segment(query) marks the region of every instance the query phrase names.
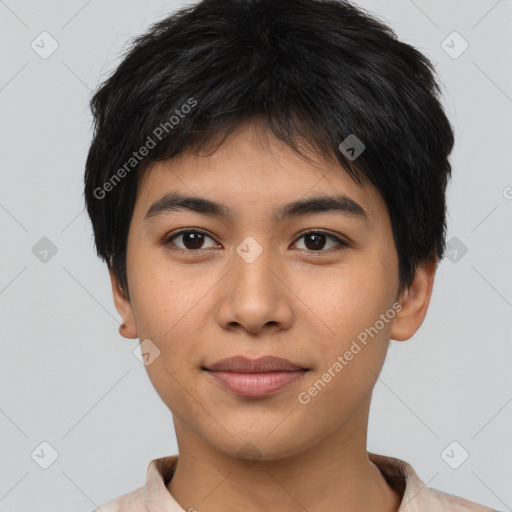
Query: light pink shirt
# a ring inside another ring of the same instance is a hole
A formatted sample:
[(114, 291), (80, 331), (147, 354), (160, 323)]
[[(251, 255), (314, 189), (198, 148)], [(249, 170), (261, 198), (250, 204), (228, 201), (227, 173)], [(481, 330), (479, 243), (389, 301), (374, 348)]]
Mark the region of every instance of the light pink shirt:
[[(401, 512), (498, 512), (487, 507), (438, 490), (426, 487), (409, 464), (399, 459), (376, 454), (368, 453), (369, 459), (377, 465), (391, 487), (396, 489), (403, 496), (399, 510)], [(151, 461), (148, 467), (145, 485), (127, 494), (121, 496), (109, 502), (93, 512), (189, 512), (182, 508), (169, 492), (166, 486), (174, 473), (178, 459), (177, 455), (160, 458)], [(196, 509), (190, 508), (192, 512)]]

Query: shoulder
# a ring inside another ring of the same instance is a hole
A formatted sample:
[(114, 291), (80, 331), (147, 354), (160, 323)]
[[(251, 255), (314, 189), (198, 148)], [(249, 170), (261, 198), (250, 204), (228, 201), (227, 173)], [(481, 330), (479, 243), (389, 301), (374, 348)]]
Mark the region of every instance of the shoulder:
[(94, 512), (147, 512), (147, 508), (144, 502), (144, 487), (141, 487), (133, 491), (120, 496), (110, 501), (93, 511)]
[(499, 512), (481, 504), (450, 494), (444, 492), (433, 488), (428, 488), (428, 495), (429, 505), (432, 509), (443, 510), (454, 512)]
[(400, 459), (368, 452), (369, 457), (379, 468), (390, 486), (395, 489), (402, 498), (398, 512), (499, 512), (483, 505), (471, 501), (427, 486), (419, 477), (410, 464)]
[(149, 512), (150, 508), (158, 510), (162, 509), (182, 512), (183, 510), (177, 503), (166, 488), (166, 484), (173, 475), (177, 465), (178, 455), (157, 458), (152, 460), (147, 467), (145, 484), (133, 491), (120, 496), (110, 501), (93, 511), (94, 512)]

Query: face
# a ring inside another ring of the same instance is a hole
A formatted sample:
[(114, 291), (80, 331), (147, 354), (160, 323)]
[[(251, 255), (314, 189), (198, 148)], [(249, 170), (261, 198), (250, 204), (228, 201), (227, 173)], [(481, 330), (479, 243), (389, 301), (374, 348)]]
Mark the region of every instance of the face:
[[(420, 325), (425, 309), (417, 308), (413, 319), (401, 319), (409, 309), (397, 303), (398, 261), (389, 216), (381, 196), (371, 185), (359, 186), (340, 166), (314, 155), (315, 162), (306, 161), (270, 134), (264, 136), (250, 124), (239, 128), (212, 156), (185, 155), (155, 165), (141, 181), (130, 227), (127, 248), (127, 272), (131, 301), (123, 299), (113, 277), (115, 303), (126, 324), (125, 337), (139, 337), (149, 350), (147, 373), (158, 394), (173, 413), (177, 435), (189, 435), (233, 457), (248, 443), (252, 443), (262, 459), (272, 460), (299, 453), (332, 434), (352, 435), (350, 428), (364, 430), (371, 393), (383, 363), (390, 336), (396, 328), (397, 339), (409, 337)], [(218, 361), (236, 356), (255, 360), (266, 356), (282, 358), (295, 366), (272, 365), (249, 369), (230, 365), (213, 371)], [(217, 202), (218, 208), (207, 203), (161, 202), (170, 193)], [(316, 202), (285, 210), (288, 204), (321, 198), (343, 198), (336, 202)]]

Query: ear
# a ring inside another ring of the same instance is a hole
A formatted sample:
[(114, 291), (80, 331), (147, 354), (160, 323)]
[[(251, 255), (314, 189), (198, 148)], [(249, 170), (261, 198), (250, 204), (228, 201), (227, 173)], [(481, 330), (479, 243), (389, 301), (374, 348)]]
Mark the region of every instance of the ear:
[(132, 339), (138, 337), (133, 311), (130, 301), (126, 297), (117, 279), (114, 274), (113, 270), (109, 268), (109, 272), (115, 306), (120, 316), (122, 317), (123, 321), (119, 328), (120, 335), (126, 338)]
[(432, 293), (433, 285), (437, 263), (437, 257), (426, 263), (420, 265), (417, 269), (414, 280), (409, 289), (404, 292), (398, 301), (403, 308), (397, 313), (393, 319), (390, 336), (392, 340), (403, 341), (407, 340), (413, 336), (422, 324), (426, 315)]

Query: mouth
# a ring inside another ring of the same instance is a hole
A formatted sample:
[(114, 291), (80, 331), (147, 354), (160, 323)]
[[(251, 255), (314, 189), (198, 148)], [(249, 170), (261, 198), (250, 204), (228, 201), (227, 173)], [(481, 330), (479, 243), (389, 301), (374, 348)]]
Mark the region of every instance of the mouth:
[(274, 394), (299, 381), (310, 369), (281, 358), (268, 356), (256, 359), (251, 359), (241, 356), (237, 356), (219, 361), (202, 369), (207, 372), (220, 387), (240, 397), (251, 398), (263, 397)]

